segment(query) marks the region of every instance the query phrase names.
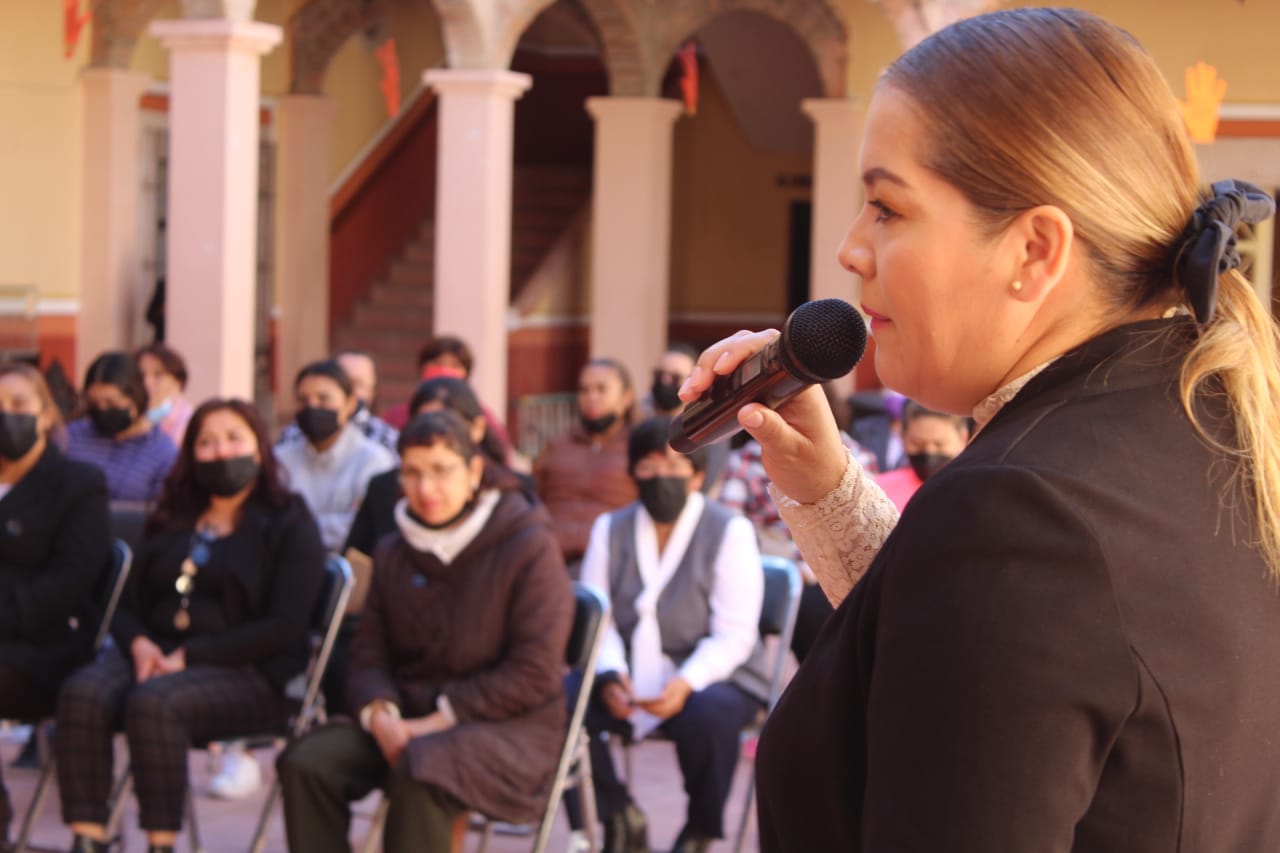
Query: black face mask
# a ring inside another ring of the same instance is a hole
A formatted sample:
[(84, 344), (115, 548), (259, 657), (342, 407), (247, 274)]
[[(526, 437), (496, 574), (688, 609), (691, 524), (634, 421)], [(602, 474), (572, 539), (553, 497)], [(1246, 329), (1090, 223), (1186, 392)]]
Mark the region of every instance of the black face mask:
[(681, 383), (661, 378), (655, 378), (651, 390), (653, 403), (656, 409), (663, 412), (672, 412), (683, 406), (678, 394)]
[(952, 460), (954, 456), (932, 453), (908, 454), (909, 464), (919, 479), (925, 481)]
[(660, 523), (672, 523), (678, 518), (687, 500), (689, 477), (656, 476), (636, 481), (640, 501), (654, 521)]
[(106, 408), (91, 407), (88, 412), (90, 418), (96, 430), (104, 436), (113, 437), (128, 429), (136, 419), (131, 409), (122, 407)]
[(337, 433), (340, 427), (337, 410), (317, 407), (307, 407), (298, 411), (296, 418), (297, 425), (306, 438), (313, 443), (323, 442)]
[(615, 412), (596, 418), (590, 418), (580, 415), (580, 421), (588, 434), (595, 435), (602, 434), (612, 427), (619, 417)]
[(10, 461), (15, 461), (25, 456), (37, 442), (39, 435), (38, 431), (37, 416), (25, 413), (3, 412), (0, 416), (0, 456)]
[(197, 484), (215, 496), (228, 497), (235, 495), (248, 486), (259, 476), (260, 464), (251, 454), (238, 457), (196, 462), (194, 476)]

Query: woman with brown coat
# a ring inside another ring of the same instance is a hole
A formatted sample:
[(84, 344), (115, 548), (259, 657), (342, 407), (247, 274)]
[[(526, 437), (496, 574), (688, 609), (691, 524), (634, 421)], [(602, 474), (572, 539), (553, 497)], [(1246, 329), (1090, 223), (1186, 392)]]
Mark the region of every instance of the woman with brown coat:
[(435, 411), (415, 416), (400, 437), (402, 500), (395, 509), (399, 533), (383, 540), (375, 553), (371, 586), (353, 646), (348, 686), (349, 707), (359, 710), (359, 727), (346, 722), (321, 729), (286, 750), (279, 759), (289, 849), (311, 853), (348, 850), (349, 803), (382, 786), (390, 799), (384, 841), (386, 851), (448, 851), (454, 818), (465, 808), (508, 821), (531, 821), (542, 811), (564, 734), (565, 704), (561, 680), (563, 655), (572, 621), (573, 596), (547, 515), (520, 491), (518, 481), (485, 464), (463, 420), (450, 411)]

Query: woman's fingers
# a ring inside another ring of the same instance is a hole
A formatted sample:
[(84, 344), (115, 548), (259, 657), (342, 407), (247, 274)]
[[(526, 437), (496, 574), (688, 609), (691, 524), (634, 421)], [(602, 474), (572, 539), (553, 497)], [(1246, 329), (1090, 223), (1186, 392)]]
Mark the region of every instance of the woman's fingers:
[(681, 387), (679, 393), (680, 398), (686, 402), (692, 402), (702, 395), (717, 377), (729, 374), (743, 361), (780, 335), (777, 330), (771, 329), (757, 332), (743, 330), (710, 346), (701, 354), (691, 374)]

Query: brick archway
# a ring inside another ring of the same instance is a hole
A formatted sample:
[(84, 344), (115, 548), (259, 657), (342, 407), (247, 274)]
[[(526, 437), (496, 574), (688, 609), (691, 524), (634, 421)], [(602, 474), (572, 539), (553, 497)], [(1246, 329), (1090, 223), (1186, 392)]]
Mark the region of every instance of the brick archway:
[(312, 0), (295, 12), (285, 24), (290, 53), (290, 92), (301, 94), (318, 94), (322, 92), (324, 76), (332, 58), (352, 34), (372, 24), (389, 10), (389, 0), (366, 0), (360, 3), (349, 0)]
[(93, 16), (92, 37), (89, 66), (102, 67), (125, 69), (130, 67), (132, 55), (138, 39), (163, 4), (163, 0), (99, 0), (93, 4)]

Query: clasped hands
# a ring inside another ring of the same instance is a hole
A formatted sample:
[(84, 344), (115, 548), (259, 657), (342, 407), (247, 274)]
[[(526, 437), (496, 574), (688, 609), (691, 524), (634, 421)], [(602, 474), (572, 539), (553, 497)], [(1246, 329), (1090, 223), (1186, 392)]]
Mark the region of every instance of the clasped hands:
[(136, 683), (142, 683), (153, 677), (181, 672), (186, 669), (185, 650), (181, 646), (166, 655), (158, 645), (145, 636), (138, 636), (131, 641), (130, 651), (134, 665)]
[(635, 696), (631, 681), (625, 673), (618, 673), (616, 679), (612, 680), (601, 688), (600, 698), (611, 715), (619, 719), (627, 719), (634, 709), (639, 709), (664, 720), (674, 716), (682, 710), (693, 690), (687, 681), (678, 676), (668, 681), (659, 695), (654, 698), (642, 699)]
[(412, 738), (443, 732), (453, 726), (444, 715), (438, 711), (421, 717), (403, 719), (380, 706), (375, 709), (369, 719), (369, 731), (376, 741), (384, 757), (390, 766), (394, 767)]

